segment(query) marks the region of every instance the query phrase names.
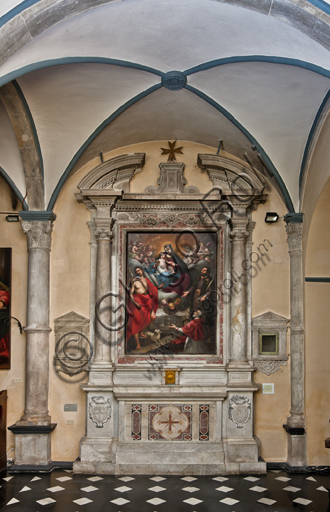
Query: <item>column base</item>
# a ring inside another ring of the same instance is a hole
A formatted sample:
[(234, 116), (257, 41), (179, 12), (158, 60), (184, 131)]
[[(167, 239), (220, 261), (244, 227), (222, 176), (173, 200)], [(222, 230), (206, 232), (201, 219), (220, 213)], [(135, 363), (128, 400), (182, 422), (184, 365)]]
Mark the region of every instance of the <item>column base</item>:
[(51, 432), (56, 428), (56, 422), (49, 425), (11, 425), (8, 429), (15, 435), (15, 462), (14, 466), (11, 466), (10, 471), (14, 472), (21, 471), (31, 471), (33, 467), (35, 471), (51, 471)]
[(230, 360), (227, 366), (228, 382), (228, 386), (239, 386), (248, 387), (253, 385), (252, 374), (255, 368), (250, 365), (247, 361), (242, 361)]
[(301, 469), (307, 467), (307, 438), (306, 433), (304, 428), (300, 427), (291, 427), (287, 425), (283, 425), (288, 435), (288, 448), (287, 465), (291, 468), (291, 472), (295, 469)]

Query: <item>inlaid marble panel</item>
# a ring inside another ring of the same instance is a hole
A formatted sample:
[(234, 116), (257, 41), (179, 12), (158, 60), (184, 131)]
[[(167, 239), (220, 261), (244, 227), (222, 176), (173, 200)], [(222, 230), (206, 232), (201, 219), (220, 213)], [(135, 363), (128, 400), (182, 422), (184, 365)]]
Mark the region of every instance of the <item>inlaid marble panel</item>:
[(192, 406), (187, 404), (173, 406), (166, 404), (162, 405), (153, 404), (149, 406), (148, 429), (148, 440), (165, 440), (192, 441), (192, 426), (191, 422)]
[(131, 410), (131, 436), (133, 441), (141, 440), (141, 421), (142, 405), (140, 404), (133, 404)]

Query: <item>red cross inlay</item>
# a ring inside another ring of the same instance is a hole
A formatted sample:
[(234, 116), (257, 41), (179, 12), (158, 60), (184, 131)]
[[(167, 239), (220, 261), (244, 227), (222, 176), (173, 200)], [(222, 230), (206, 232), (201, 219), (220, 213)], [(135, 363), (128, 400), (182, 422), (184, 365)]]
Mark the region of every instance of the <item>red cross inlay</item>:
[(164, 421), (159, 422), (162, 424), (167, 424), (169, 427), (168, 433), (172, 433), (172, 429), (171, 428), (173, 424), (180, 424), (180, 421), (176, 421), (172, 420), (172, 411), (170, 411), (169, 414), (169, 419)]

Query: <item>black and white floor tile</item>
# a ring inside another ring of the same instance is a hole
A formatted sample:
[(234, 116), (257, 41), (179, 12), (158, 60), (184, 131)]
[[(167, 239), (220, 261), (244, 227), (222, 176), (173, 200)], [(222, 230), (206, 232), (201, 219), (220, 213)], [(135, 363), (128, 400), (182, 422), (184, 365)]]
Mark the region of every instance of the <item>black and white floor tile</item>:
[(0, 476), (0, 510), (4, 512), (119, 512), (266, 512), (330, 512), (328, 487), (330, 487), (330, 476), (317, 474), (288, 474), (282, 471), (269, 471), (266, 475), (250, 476), (153, 476), (123, 476), (119, 477), (104, 475), (97, 476), (75, 475), (70, 470), (56, 470), (49, 474), (30, 474), (10, 475), (3, 472)]

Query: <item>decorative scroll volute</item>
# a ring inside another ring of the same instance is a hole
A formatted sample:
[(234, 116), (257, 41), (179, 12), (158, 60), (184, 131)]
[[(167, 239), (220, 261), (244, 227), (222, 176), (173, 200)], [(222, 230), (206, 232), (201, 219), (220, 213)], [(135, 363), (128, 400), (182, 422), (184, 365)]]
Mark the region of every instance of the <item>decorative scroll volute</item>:
[(27, 236), (28, 250), (35, 249), (42, 249), (50, 251), (52, 239), (51, 234), (53, 225), (51, 221), (41, 221), (37, 220), (29, 221), (22, 220), (21, 223), (23, 231)]

